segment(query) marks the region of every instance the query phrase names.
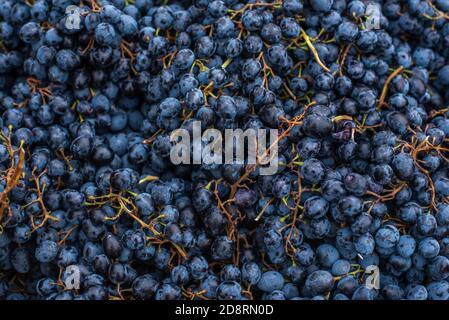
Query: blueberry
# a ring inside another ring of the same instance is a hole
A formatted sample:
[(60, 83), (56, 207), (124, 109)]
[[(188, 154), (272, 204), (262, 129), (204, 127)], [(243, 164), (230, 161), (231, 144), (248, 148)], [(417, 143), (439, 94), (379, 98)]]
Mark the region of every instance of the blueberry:
[(333, 0), (311, 0), (310, 3), (311, 7), (315, 10), (321, 12), (328, 12), (331, 8), (334, 2)]
[(244, 265), (243, 265), (241, 273), (242, 280), (246, 283), (250, 285), (254, 285), (258, 283), (260, 281), (261, 277), (261, 271), (259, 267), (256, 263), (253, 262), (249, 262)]
[(53, 260), (56, 256), (59, 250), (58, 245), (56, 242), (47, 240), (48, 241), (44, 241), (37, 247), (36, 248), (35, 255), (36, 259), (40, 262), (49, 262)]
[(443, 280), (441, 281), (434, 281), (427, 285), (428, 299), (431, 300), (445, 300), (449, 299), (449, 284), (447, 281)]
[(400, 236), (399, 232), (394, 226), (390, 225), (386, 225), (378, 230), (375, 236), (375, 240), (377, 245), (382, 248), (387, 248), (385, 249), (391, 248), (397, 244), (400, 238)]

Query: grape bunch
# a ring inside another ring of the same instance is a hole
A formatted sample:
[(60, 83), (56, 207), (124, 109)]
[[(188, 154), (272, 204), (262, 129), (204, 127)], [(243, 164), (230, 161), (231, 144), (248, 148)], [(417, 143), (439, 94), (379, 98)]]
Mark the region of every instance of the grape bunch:
[[(167, 300), (449, 300), (449, 2), (445, 0), (174, 0), (1, 0), (0, 17), (0, 300), (140, 300), (144, 299)], [(277, 129), (278, 167), (274, 175), (261, 175), (261, 163), (173, 164), (170, 155), (175, 144), (170, 134), (179, 128), (190, 132), (198, 120), (203, 129)]]

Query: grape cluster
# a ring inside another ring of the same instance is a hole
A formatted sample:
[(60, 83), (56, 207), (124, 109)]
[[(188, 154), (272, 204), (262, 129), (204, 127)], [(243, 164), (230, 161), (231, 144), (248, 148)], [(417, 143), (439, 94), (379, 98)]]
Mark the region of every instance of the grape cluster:
[[(135, 299), (376, 300), (449, 300), (449, 2), (445, 0), (203, 0), (183, 1), (131, 0), (2, 0), (0, 11), (0, 299), (17, 300), (29, 299), (70, 300)], [(175, 142), (169, 137), (172, 131), (181, 128), (191, 131), (194, 121), (200, 121), (203, 129), (278, 129), (279, 167), (274, 175), (261, 175), (260, 164), (173, 164), (169, 156)]]

